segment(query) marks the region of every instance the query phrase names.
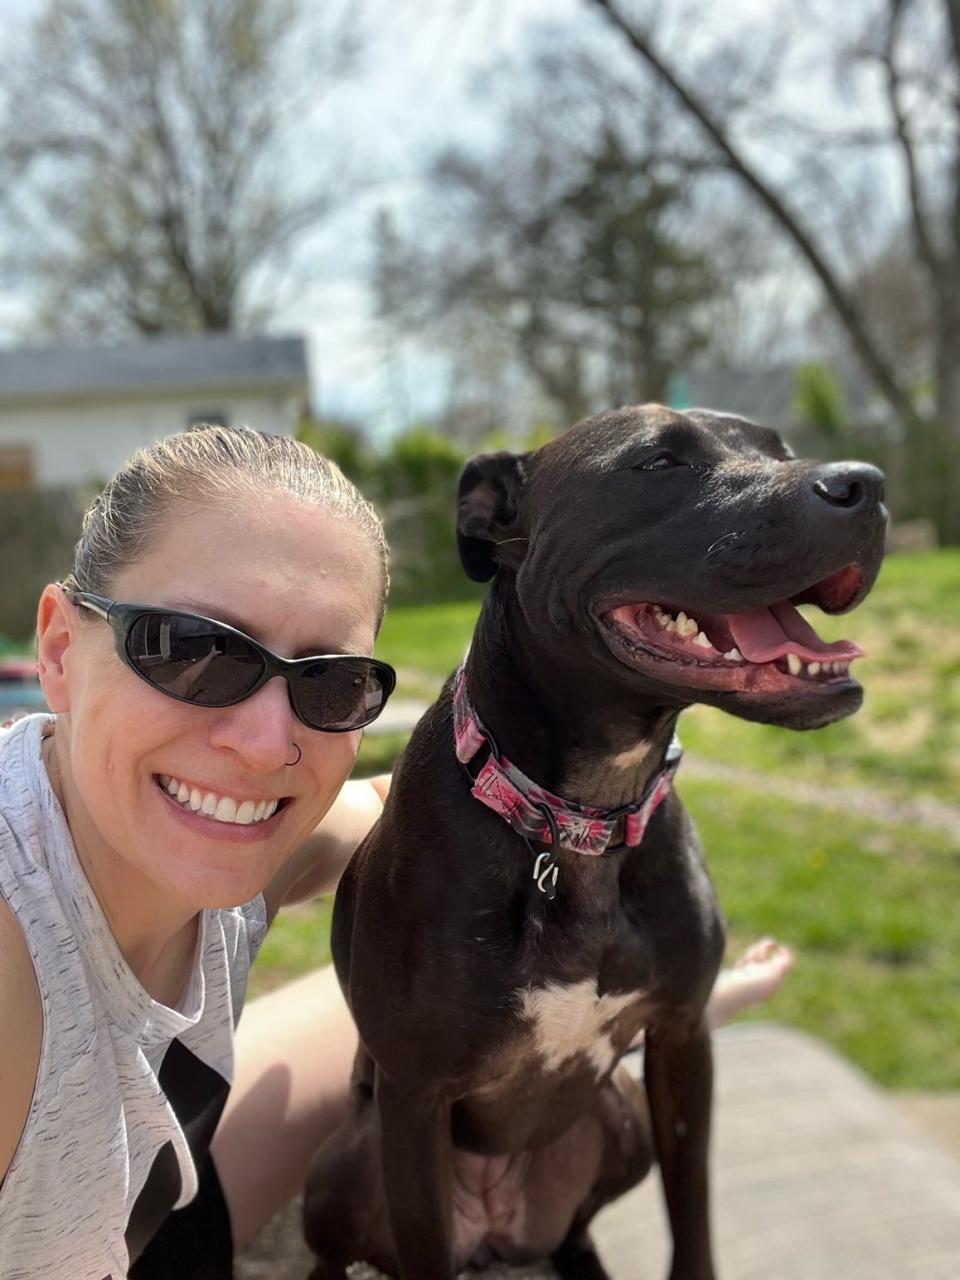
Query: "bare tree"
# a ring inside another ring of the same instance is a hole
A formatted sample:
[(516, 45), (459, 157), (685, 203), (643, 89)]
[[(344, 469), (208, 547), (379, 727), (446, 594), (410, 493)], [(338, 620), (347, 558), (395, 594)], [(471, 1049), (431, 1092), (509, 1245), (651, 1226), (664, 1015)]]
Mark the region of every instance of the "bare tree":
[(495, 143), (448, 146), (429, 168), (427, 196), (407, 237), (381, 223), (375, 274), (381, 317), (403, 331), (414, 329), (463, 349), (493, 331), (509, 339), (514, 358), (569, 422), (598, 405), (666, 396), (668, 377), (702, 350), (708, 339), (708, 304), (718, 290), (718, 275), (692, 229), (691, 167), (661, 135), (662, 122), (653, 103), (640, 129), (620, 127), (609, 82), (588, 111), (585, 100), (603, 73), (588, 57), (565, 57), (562, 49), (525, 63), (519, 75), (513, 70)]
[(333, 18), (322, 32), (305, 17), (297, 0), (50, 0), (19, 53), (6, 68), (0, 131), (0, 207), (9, 230), (1, 265), (7, 279), (28, 287), (36, 300), (36, 330), (51, 335), (98, 338), (166, 331), (223, 330), (249, 324), (268, 301), (262, 284), (268, 266), (276, 272), (301, 236), (329, 212), (344, 176), (311, 172), (310, 181), (290, 181), (290, 143), (300, 117), (311, 112), (322, 90), (352, 67), (359, 52), (353, 26)]
[[(840, 184), (840, 172), (850, 172), (851, 147), (891, 149), (899, 155), (905, 202), (912, 230), (912, 255), (932, 298), (937, 403), (932, 419), (925, 412), (919, 388), (909, 384), (875, 329), (856, 285), (856, 273), (845, 271), (832, 245), (803, 209), (800, 185), (786, 191), (775, 173), (745, 147), (730, 118), (659, 43), (655, 24), (630, 18), (619, 0), (589, 0), (618, 32), (630, 50), (698, 128), (720, 163), (756, 200), (791, 243), (823, 289), (824, 295), (874, 385), (895, 411), (923, 458), (924, 497), (944, 536), (959, 541), (960, 537), (960, 372), (960, 0), (880, 0), (856, 10), (860, 26), (852, 38), (833, 22), (834, 45), (827, 52), (847, 75), (865, 66), (880, 71), (887, 107), (885, 125), (830, 136), (823, 129), (816, 140), (818, 165)], [(794, 122), (794, 140), (805, 126)]]

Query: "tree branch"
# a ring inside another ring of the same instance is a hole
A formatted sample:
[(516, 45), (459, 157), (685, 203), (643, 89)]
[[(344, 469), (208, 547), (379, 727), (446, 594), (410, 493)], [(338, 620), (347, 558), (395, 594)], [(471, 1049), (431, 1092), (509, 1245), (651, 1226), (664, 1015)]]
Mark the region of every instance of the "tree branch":
[(741, 153), (720, 121), (716, 119), (708, 106), (660, 57), (645, 33), (627, 22), (612, 0), (590, 0), (605, 16), (678, 99), (726, 159), (727, 165), (755, 195), (788, 235), (821, 283), (833, 308), (847, 332), (857, 353), (878, 388), (897, 414), (912, 422), (919, 418), (919, 413), (910, 396), (902, 386), (873, 339), (858, 308), (841, 283), (807, 229), (772, 188)]
[(941, 285), (941, 261), (934, 244), (924, 203), (914, 144), (902, 102), (902, 82), (896, 63), (896, 52), (906, 6), (903, 0), (890, 0), (889, 20), (884, 51), (881, 61), (884, 68), (887, 93), (896, 136), (900, 147), (907, 176), (912, 220), (913, 236), (917, 255), (928, 273), (933, 290), (939, 292)]

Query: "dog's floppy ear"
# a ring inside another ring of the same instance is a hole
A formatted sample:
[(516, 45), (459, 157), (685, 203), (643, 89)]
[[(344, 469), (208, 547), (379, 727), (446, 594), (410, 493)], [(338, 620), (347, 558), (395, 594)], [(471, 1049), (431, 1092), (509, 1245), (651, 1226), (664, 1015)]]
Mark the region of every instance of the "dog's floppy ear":
[(457, 537), (461, 561), (468, 577), (480, 583), (491, 579), (500, 563), (518, 569), (526, 550), (526, 542), (518, 526), (519, 505), (527, 477), (527, 462), (530, 455), (503, 451), (477, 456), (469, 461), (461, 474), (458, 495)]

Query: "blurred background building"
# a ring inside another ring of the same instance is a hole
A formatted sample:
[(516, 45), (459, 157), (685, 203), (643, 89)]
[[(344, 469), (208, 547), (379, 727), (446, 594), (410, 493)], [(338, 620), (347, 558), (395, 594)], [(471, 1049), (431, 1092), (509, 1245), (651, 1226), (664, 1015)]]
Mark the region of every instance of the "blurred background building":
[(70, 487), (106, 479), (139, 447), (196, 423), (243, 424), (273, 433), (295, 433), (309, 406), (309, 378), (303, 338), (205, 334), (182, 338), (161, 337), (120, 346), (62, 346), (0, 350), (0, 491)]

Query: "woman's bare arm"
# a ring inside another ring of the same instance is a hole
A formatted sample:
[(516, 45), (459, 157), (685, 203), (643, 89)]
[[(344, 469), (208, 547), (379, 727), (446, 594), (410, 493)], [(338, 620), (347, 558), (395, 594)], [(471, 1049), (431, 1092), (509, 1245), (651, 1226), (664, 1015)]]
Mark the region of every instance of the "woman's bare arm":
[(24, 937), (9, 906), (0, 898), (0, 1183), (5, 1176), (16, 1153), (29, 1112), (35, 1087), (42, 1040), (42, 1005), (32, 963)]

